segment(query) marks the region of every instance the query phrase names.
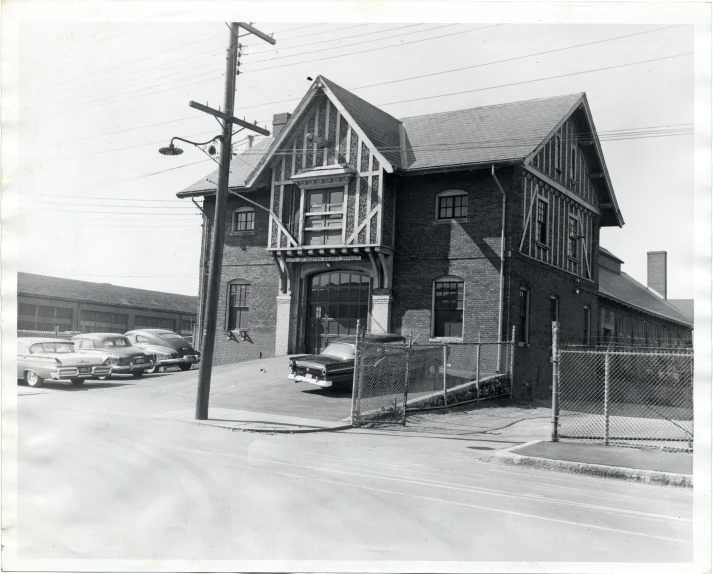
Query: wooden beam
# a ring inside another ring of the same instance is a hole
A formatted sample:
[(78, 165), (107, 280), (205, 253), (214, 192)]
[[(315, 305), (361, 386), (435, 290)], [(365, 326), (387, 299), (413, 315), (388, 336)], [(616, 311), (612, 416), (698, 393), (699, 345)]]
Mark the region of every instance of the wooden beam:
[(203, 105), (193, 101), (189, 101), (189, 106), (193, 108), (223, 119), (237, 125), (266, 136), (270, 136), (270, 131), (259, 127), (258, 126), (232, 116), (227, 115), (225, 113)]

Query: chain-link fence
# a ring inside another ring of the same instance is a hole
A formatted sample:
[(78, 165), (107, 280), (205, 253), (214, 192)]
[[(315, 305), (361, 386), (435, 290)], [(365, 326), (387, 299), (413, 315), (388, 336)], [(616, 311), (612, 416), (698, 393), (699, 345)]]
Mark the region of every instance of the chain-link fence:
[(354, 384), (352, 399), (352, 421), (355, 425), (369, 423), (404, 423), (407, 411), (431, 408), (441, 408), (467, 402), (512, 396), (512, 373), (514, 361), (514, 340), (503, 343), (456, 343), (452, 344), (403, 346), (359, 339), (357, 343)]
[(685, 349), (626, 349), (569, 347), (557, 347), (554, 359), (555, 375), (558, 380), (557, 436), (562, 440), (579, 441), (613, 445), (661, 447), (676, 450), (692, 450), (693, 438), (693, 351)]

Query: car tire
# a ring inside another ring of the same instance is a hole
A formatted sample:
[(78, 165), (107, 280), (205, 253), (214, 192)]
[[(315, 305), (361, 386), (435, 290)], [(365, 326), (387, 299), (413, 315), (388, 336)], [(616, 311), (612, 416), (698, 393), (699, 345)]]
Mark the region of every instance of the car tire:
[(112, 376), (110, 373), (109, 375), (101, 376), (96, 377), (100, 380), (105, 381), (109, 380), (113, 377)]
[(37, 374), (33, 371), (27, 371), (25, 375), (25, 381), (29, 387), (38, 387), (43, 385), (44, 379)]
[(153, 374), (157, 374), (161, 372), (161, 366), (155, 366), (148, 371)]
[(84, 385), (85, 381), (84, 379), (78, 378), (73, 378), (69, 380), (73, 386), (80, 386)]
[(177, 365), (179, 367), (181, 371), (187, 371), (191, 369), (192, 367), (192, 363), (181, 363)]
[(142, 369), (132, 370), (132, 377), (134, 378), (138, 378), (142, 376), (143, 376), (145, 371)]

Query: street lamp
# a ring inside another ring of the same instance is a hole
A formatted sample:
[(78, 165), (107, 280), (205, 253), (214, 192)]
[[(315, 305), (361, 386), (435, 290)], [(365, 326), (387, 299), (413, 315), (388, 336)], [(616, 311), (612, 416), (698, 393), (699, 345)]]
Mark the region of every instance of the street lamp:
[[(197, 147), (211, 144), (216, 141), (222, 141), (222, 136), (218, 135), (210, 140), (203, 142), (195, 142), (179, 137), (173, 137), (170, 142), (169, 146), (160, 148), (159, 151), (162, 155), (175, 156), (180, 155), (184, 152), (182, 149), (174, 145), (174, 140), (179, 140), (193, 145)], [(208, 149), (208, 153), (211, 157), (216, 154), (216, 149), (214, 145), (210, 145)]]

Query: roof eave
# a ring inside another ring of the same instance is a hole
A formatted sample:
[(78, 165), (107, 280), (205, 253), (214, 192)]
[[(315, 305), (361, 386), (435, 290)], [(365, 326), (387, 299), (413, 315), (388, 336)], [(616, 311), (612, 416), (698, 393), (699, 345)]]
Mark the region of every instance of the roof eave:
[(618, 298), (612, 295), (602, 292), (600, 288), (598, 292), (598, 296), (606, 298), (617, 303), (631, 308), (661, 320), (667, 321), (689, 328), (693, 329), (693, 323), (689, 323), (679, 320), (674, 319), (655, 313), (633, 304), (632, 303)]
[(415, 175), (421, 175), (425, 173), (435, 173), (451, 171), (456, 171), (468, 169), (481, 169), (488, 168), (494, 165), (503, 167), (523, 164), (523, 158), (513, 158), (511, 159), (481, 162), (456, 164), (414, 169), (395, 168), (394, 172), (400, 175), (408, 176)]

